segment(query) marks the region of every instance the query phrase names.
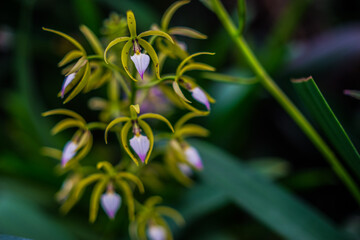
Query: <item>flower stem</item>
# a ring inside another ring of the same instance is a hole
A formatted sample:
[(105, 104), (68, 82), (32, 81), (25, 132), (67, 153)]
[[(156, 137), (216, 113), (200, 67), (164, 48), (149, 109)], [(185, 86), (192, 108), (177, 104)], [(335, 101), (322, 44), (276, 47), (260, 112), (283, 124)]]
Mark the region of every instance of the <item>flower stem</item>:
[(359, 204), (360, 204), (360, 193), (357, 186), (352, 178), (339, 161), (334, 153), (303, 115), (285, 94), (277, 85), (268, 74), (259, 62), (247, 44), (244, 38), (239, 33), (228, 14), (219, 0), (211, 0), (213, 5), (213, 10), (223, 25), (238, 49), (254, 72), (259, 80), (259, 81), (278, 102), (293, 119), (301, 129), (308, 137), (329, 163), (337, 175), (342, 180)]

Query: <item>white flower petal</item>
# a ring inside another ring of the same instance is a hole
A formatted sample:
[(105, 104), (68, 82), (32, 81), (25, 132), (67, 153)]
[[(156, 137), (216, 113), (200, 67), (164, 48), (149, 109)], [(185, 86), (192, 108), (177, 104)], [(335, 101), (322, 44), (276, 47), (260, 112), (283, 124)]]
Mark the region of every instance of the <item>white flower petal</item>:
[(141, 79), (143, 79), (143, 75), (148, 66), (150, 62), (150, 57), (146, 54), (139, 53), (135, 53), (132, 57), (131, 55), (131, 60), (132, 60), (135, 66), (141, 77)]
[(206, 95), (203, 90), (202, 91), (199, 87), (195, 87), (195, 88), (191, 90), (192, 94), (192, 97), (198, 101), (199, 102), (205, 105), (208, 110), (210, 110), (210, 104), (208, 99)]
[(198, 169), (200, 170), (203, 169), (203, 166), (201, 158), (197, 150), (193, 147), (190, 146), (185, 149), (185, 153), (186, 157), (189, 162), (190, 163)]
[(150, 240), (165, 240), (166, 238), (166, 229), (165, 231), (164, 227), (157, 225), (151, 225), (148, 229), (148, 236)]
[(112, 220), (115, 216), (117, 212), (120, 207), (121, 203), (121, 198), (119, 194), (112, 192), (107, 192), (101, 196), (101, 205), (105, 212), (108, 216)]
[(135, 136), (131, 139), (130, 140), (130, 145), (142, 161), (143, 163), (145, 160), (146, 156), (149, 149), (150, 145), (149, 139), (147, 137), (140, 134), (139, 136)]
[(68, 75), (64, 80), (61, 91), (61, 98), (63, 98), (65, 93), (66, 87), (74, 80), (76, 73), (72, 73)]
[(61, 159), (62, 166), (65, 166), (67, 162), (73, 158), (76, 153), (76, 148), (77, 150), (78, 146), (75, 142), (71, 141), (68, 141), (64, 147), (62, 154), (62, 161)]
[(193, 172), (190, 166), (184, 163), (178, 163), (178, 165), (177, 163), (178, 167), (183, 174), (189, 177), (193, 174)]

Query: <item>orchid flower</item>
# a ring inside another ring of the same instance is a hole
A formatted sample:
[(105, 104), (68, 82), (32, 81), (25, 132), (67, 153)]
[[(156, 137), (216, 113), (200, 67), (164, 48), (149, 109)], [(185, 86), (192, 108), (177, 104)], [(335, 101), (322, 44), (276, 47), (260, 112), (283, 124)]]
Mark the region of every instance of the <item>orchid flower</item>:
[[(122, 50), (121, 55), (121, 61), (125, 71), (132, 80), (137, 81), (132, 75), (129, 70), (128, 64), (128, 60), (130, 53), (131, 46), (133, 47), (134, 55), (130, 57), (134, 64), (142, 79), (145, 71), (148, 66), (151, 59), (155, 67), (155, 74), (158, 79), (160, 79), (160, 73), (159, 62), (158, 57), (152, 45), (143, 39), (141, 38), (154, 35), (163, 37), (170, 41), (173, 45), (175, 41), (166, 33), (162, 31), (158, 30), (152, 30), (146, 31), (137, 35), (136, 30), (136, 22), (135, 17), (132, 11), (127, 11), (127, 23), (130, 33), (130, 37), (121, 37), (117, 38), (110, 42), (104, 52), (104, 59), (106, 63), (108, 63), (107, 56), (107, 51), (115, 45), (122, 42), (126, 42)], [(150, 57), (146, 54), (140, 52), (140, 45), (150, 56)]]
[[(166, 118), (161, 115), (152, 113), (146, 113), (139, 116), (140, 111), (140, 107), (137, 103), (137, 105), (130, 105), (130, 117), (121, 117), (117, 118), (110, 122), (106, 128), (105, 133), (105, 141), (107, 144), (107, 139), (108, 131), (117, 124), (124, 122), (125, 123), (121, 130), (121, 136), (122, 144), (125, 150), (136, 165), (139, 165), (138, 159), (134, 156), (132, 152), (127, 143), (129, 142), (133, 150), (143, 163), (147, 164), (151, 154), (154, 144), (154, 136), (150, 126), (143, 120), (149, 118), (154, 118), (162, 121), (166, 123), (173, 132), (173, 128), (171, 124)], [(128, 141), (128, 133), (132, 127), (134, 136)], [(143, 135), (139, 132), (143, 131), (145, 135)]]
[(78, 147), (78, 144), (73, 141), (68, 141), (65, 145), (62, 154), (61, 163), (64, 168), (65, 166), (69, 160), (71, 160), (75, 155), (77, 151), (76, 151)]
[(159, 225), (151, 225), (148, 227), (148, 231), (147, 231), (149, 239), (152, 240), (165, 240), (166, 238), (166, 232), (165, 228)]
[(200, 156), (198, 152), (195, 148), (191, 146), (187, 146), (184, 151), (184, 152), (189, 163), (196, 167), (198, 170), (202, 170), (203, 168), (203, 164)]

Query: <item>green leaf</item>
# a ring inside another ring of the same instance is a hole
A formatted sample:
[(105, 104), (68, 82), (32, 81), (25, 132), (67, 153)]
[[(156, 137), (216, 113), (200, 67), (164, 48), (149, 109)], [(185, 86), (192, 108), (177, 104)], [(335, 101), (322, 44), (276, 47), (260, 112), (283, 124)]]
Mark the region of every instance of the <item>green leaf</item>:
[[(110, 49), (111, 48), (115, 45), (122, 42), (127, 41), (131, 40), (130, 39), (129, 37), (121, 37), (117, 38), (110, 42), (106, 48), (104, 52), (104, 60), (107, 64), (108, 63), (107, 58), (107, 53)], [(130, 42), (131, 44), (131, 41)]]
[(350, 239), (350, 236), (340, 230), (328, 219), (317, 211), (272, 182), (250, 168), (234, 157), (230, 155), (213, 145), (198, 141), (192, 141), (191, 144), (198, 149), (201, 156), (204, 162), (204, 170), (200, 174), (203, 183), (214, 188), (219, 189), (235, 203), (274, 231), (280, 234), (286, 239), (308, 239), (325, 239), (329, 240)]
[(146, 31), (138, 35), (139, 39), (140, 38), (153, 35), (157, 36), (161, 36), (167, 39), (173, 44), (174, 44), (174, 42), (170, 35), (162, 31), (156, 30), (148, 30), (150, 31)]
[(73, 38), (66, 34), (59, 31), (58, 31), (51, 29), (43, 27), (42, 29), (45, 31), (51, 32), (61, 36), (69, 41), (82, 52), (83, 52), (85, 56), (86, 54), (86, 52), (80, 43)]
[(139, 44), (143, 47), (150, 56), (154, 65), (155, 69), (156, 77), (161, 80), (160, 75), (159, 61), (156, 53), (152, 46), (146, 41), (142, 39), (139, 38), (138, 40)]
[(207, 39), (207, 36), (193, 29), (186, 27), (174, 27), (170, 29), (169, 30), (169, 34), (172, 35), (177, 35), (184, 36), (197, 39)]
[(101, 56), (102, 56), (104, 51), (102, 46), (99, 40), (95, 35), (87, 26), (83, 25), (81, 25), (80, 28), (81, 31), (84, 35), (90, 44), (93, 49), (95, 53)]
[(129, 53), (130, 49), (132, 46), (133, 45), (131, 41), (128, 41), (124, 46), (122, 50), (121, 56), (121, 60), (124, 68), (126, 72), (131, 79), (135, 81), (137, 81), (131, 74), (129, 70), (128, 65)]
[(83, 56), (83, 53), (81, 51), (77, 50), (73, 50), (71, 51), (65, 55), (63, 59), (58, 63), (58, 66), (61, 67), (74, 60), (75, 59), (76, 59)]
[(360, 156), (357, 150), (348, 136), (346, 132), (341, 124), (328, 104), (312, 77), (307, 78), (294, 80), (292, 82), (298, 94), (305, 105), (329, 139), (338, 152), (357, 175), (360, 179)]
[(123, 122), (132, 120), (128, 117), (120, 117), (118, 118), (117, 118), (110, 122), (106, 128), (105, 133), (105, 141), (107, 145), (107, 140), (108, 132), (111, 128), (117, 124)]
[(139, 125), (143, 130), (146, 135), (149, 139), (150, 145), (149, 150), (146, 157), (145, 162), (145, 164), (147, 164), (152, 152), (154, 144), (154, 136), (152, 131), (149, 125), (144, 121), (140, 119), (138, 121)]
[(172, 4), (165, 12), (161, 20), (161, 26), (162, 30), (166, 31), (170, 22), (171, 19), (173, 15), (177, 10), (179, 8), (184, 5), (189, 3), (191, 1), (187, 0), (183, 0), (185, 1), (178, 1)]
[(101, 196), (104, 191), (109, 180), (108, 176), (97, 183), (94, 188), (90, 199), (89, 221), (93, 223), (96, 219), (98, 214), (99, 204)]
[(86, 124), (86, 122), (83, 117), (80, 116), (80, 115), (73, 111), (65, 109), (55, 109), (53, 110), (52, 110), (42, 113), (42, 116), (45, 117), (53, 115), (64, 115), (72, 117), (81, 121), (85, 124)]
[(254, 84), (258, 82), (258, 79), (255, 77), (243, 78), (245, 77), (239, 77), (223, 74), (207, 72), (204, 73), (200, 76), (202, 77), (211, 80), (222, 82), (237, 84)]
[(87, 62), (85, 66), (85, 70), (84, 74), (82, 78), (78, 84), (75, 88), (66, 99), (64, 102), (64, 104), (68, 102), (73, 99), (76, 95), (78, 95), (81, 91), (86, 85), (90, 76), (90, 64)]
[(121, 136), (122, 144), (125, 150), (130, 157), (135, 163), (138, 167), (139, 165), (137, 158), (132, 154), (130, 147), (129, 149), (128, 140), (128, 133), (132, 125), (132, 124), (129, 120), (123, 127), (121, 131)]
[(174, 131), (174, 130), (170, 122), (166, 118), (159, 114), (151, 113), (145, 113), (147, 114), (143, 114), (138, 118), (141, 119), (152, 118), (157, 119), (166, 123), (172, 131), (173, 133)]
[(132, 38), (136, 37), (136, 22), (133, 12), (129, 10), (128, 12), (127, 10), (127, 22), (130, 34)]

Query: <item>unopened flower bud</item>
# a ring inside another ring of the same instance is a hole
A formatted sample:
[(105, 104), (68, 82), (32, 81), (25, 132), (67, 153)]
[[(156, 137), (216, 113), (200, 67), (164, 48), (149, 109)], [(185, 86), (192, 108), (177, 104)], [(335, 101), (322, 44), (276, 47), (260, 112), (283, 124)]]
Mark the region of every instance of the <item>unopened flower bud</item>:
[(69, 74), (69, 75), (65, 77), (62, 87), (61, 92), (61, 98), (63, 98), (65, 93), (66, 87), (74, 80), (76, 73), (73, 73)]
[(190, 164), (191, 164), (197, 168), (198, 170), (202, 170), (203, 168), (203, 164), (200, 156), (198, 152), (194, 147), (188, 146), (185, 149), (185, 153), (186, 157)]
[(66, 163), (74, 157), (76, 153), (76, 151), (78, 147), (77, 143), (76, 143), (73, 141), (68, 141), (64, 147), (62, 154), (62, 156), (61, 163), (63, 167), (67, 164)]
[(206, 95), (203, 90), (198, 87), (196, 87), (189, 91), (193, 92), (192, 93), (192, 97), (199, 102), (205, 105), (208, 111), (209, 109), (210, 111), (210, 104), (208, 99)]

